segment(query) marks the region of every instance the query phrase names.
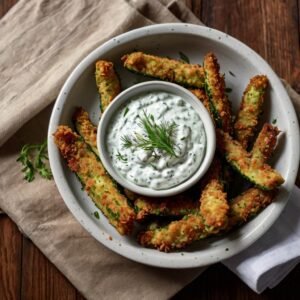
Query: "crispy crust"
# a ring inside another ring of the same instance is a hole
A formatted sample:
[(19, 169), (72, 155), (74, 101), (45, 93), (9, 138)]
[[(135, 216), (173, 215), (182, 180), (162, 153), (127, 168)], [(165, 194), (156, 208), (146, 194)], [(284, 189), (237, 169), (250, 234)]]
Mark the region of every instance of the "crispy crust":
[(81, 107), (77, 107), (79, 108), (76, 108), (74, 113), (73, 116), (73, 121), (76, 129), (80, 136), (82, 136), (85, 142), (91, 147), (95, 154), (99, 157), (99, 155), (97, 147), (97, 130), (96, 126), (93, 125), (89, 118), (88, 113)]
[(209, 99), (207, 95), (203, 89), (189, 89), (189, 91), (193, 93), (203, 104), (209, 113), (213, 121), (214, 121), (214, 118), (213, 113), (212, 113)]
[(228, 219), (228, 213), (229, 207), (227, 201), (227, 195), (224, 191), (224, 185), (222, 179), (222, 168), (220, 160), (216, 156), (212, 163), (212, 164), (201, 183), (203, 187), (200, 199), (200, 213), (203, 218), (208, 230), (212, 233), (217, 233), (221, 229), (227, 225)]
[(217, 128), (217, 144), (219, 151), (223, 154), (230, 165), (241, 175), (261, 189), (268, 190), (272, 190), (280, 185), (285, 181), (282, 177), (277, 171), (273, 169), (268, 165), (264, 163), (258, 166), (255, 164), (255, 160), (252, 161), (250, 153), (247, 152), (238, 141), (232, 139), (229, 134)]
[(167, 225), (167, 226), (151, 230), (148, 230), (139, 234), (138, 239), (140, 244), (146, 247), (155, 248), (161, 251), (168, 252), (172, 250), (181, 249), (192, 243), (194, 241), (206, 236), (205, 227), (203, 219), (200, 215), (188, 215), (183, 219), (178, 221), (174, 221)]
[(95, 68), (96, 66), (95, 74), (96, 84), (98, 88), (98, 91), (100, 95), (100, 107), (103, 113), (106, 108), (121, 91), (121, 87), (119, 79), (114, 69), (113, 63), (108, 61), (100, 60), (96, 62)]
[(252, 139), (257, 129), (258, 121), (261, 114), (265, 96), (265, 92), (267, 88), (268, 84), (268, 80), (266, 76), (262, 75), (257, 75), (251, 79), (245, 91), (244, 92), (240, 107), (234, 126), (234, 133), (236, 138), (243, 146), (247, 150), (249, 143)]
[(107, 174), (101, 163), (97, 158), (94, 152), (90, 150), (86, 143), (83, 142), (79, 135), (75, 134), (68, 126), (59, 126), (54, 135), (54, 140), (62, 155), (66, 160), (69, 167), (79, 178), (85, 190), (95, 203), (101, 210), (108, 219), (111, 224), (117, 229), (120, 234), (130, 234), (133, 228), (133, 223), (135, 219), (135, 211), (128, 205), (127, 200), (122, 194), (120, 194), (115, 184)]
[(190, 214), (195, 214), (199, 212), (199, 203), (190, 198), (183, 194), (178, 195), (173, 197), (157, 199), (158, 198), (138, 197), (134, 202), (134, 206), (137, 213), (137, 220), (140, 221), (144, 220), (148, 216), (182, 216)]
[(244, 192), (240, 195), (233, 199), (230, 205), (229, 219), (228, 230), (235, 226), (242, 224), (246, 222), (251, 218), (255, 216), (264, 208), (272, 202), (276, 195), (277, 190), (267, 191), (263, 191), (259, 189), (255, 188), (250, 188)]
[(259, 165), (261, 163), (267, 162), (267, 161), (272, 155), (274, 151), (276, 145), (277, 139), (277, 137), (280, 132), (278, 128), (270, 124), (266, 123), (265, 123), (256, 140), (251, 151), (251, 159), (254, 164), (255, 162), (255, 165)]
[(203, 217), (200, 215), (190, 215), (186, 216), (181, 220), (172, 222), (166, 226), (160, 227), (156, 223), (144, 232), (141, 232), (138, 237), (140, 244), (146, 247), (155, 248), (161, 251), (169, 252), (169, 251), (182, 249), (193, 242), (207, 237), (220, 232), (226, 232), (233, 228), (246, 222), (257, 214), (274, 200), (277, 190), (265, 191), (255, 188), (250, 188), (232, 200), (229, 205), (229, 213), (227, 226), (220, 231), (216, 232), (212, 232), (210, 228), (206, 226)]
[(124, 65), (128, 70), (159, 79), (177, 83), (186, 86), (200, 88), (204, 86), (204, 72), (203, 68), (199, 65), (188, 64), (183, 62), (171, 59), (150, 55), (140, 52), (134, 52), (123, 56), (121, 59)]
[(229, 207), (227, 201), (227, 194), (223, 190), (223, 185), (219, 179), (212, 179), (203, 191), (200, 200), (201, 204), (200, 208), (200, 212), (203, 217), (205, 221), (205, 225), (209, 226), (211, 232), (217, 232), (226, 226), (228, 221), (228, 213)]
[(211, 109), (213, 113), (217, 126), (221, 128), (226, 132), (232, 133), (232, 120), (231, 105), (225, 92), (225, 81), (223, 76), (219, 74), (220, 68), (216, 56), (212, 53), (208, 53), (204, 58), (205, 80), (205, 85), (206, 91), (210, 101)]

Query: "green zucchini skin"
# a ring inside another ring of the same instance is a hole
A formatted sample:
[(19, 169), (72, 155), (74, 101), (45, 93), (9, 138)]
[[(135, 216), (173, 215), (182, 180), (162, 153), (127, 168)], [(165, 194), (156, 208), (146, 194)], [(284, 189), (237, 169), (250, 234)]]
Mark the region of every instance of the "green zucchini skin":
[(263, 75), (257, 75), (250, 79), (250, 81), (245, 91), (244, 92), (243, 96), (234, 126), (234, 135), (246, 150), (247, 149), (255, 134), (256, 133), (260, 115), (262, 114), (263, 106), (265, 98), (265, 93), (268, 86), (268, 78)]
[(99, 153), (97, 147), (97, 128), (90, 120), (88, 113), (81, 107), (77, 107), (73, 115), (73, 120), (76, 130), (79, 134), (84, 140), (91, 148), (95, 154), (99, 157)]
[(225, 92), (225, 83), (224, 76), (220, 76), (220, 67), (216, 57), (213, 53), (209, 53), (205, 56), (203, 64), (205, 71), (205, 90), (210, 102), (210, 109), (214, 117), (217, 127), (222, 128), (226, 132), (232, 133), (232, 119), (231, 104)]
[(68, 126), (59, 126), (54, 134), (54, 141), (63, 156), (67, 162), (69, 168), (77, 175), (81, 182), (84, 189), (96, 205), (103, 213), (107, 218), (111, 225), (113, 225), (120, 234), (127, 235), (131, 233), (133, 228), (133, 224), (136, 217), (133, 208), (129, 205), (125, 196), (120, 193), (116, 186), (107, 173), (97, 156), (78, 134), (74, 133)]
[(265, 190), (271, 190), (276, 188), (285, 182), (280, 174), (275, 170), (265, 163), (261, 164), (262, 163), (257, 164), (256, 161), (251, 159), (251, 154), (247, 152), (239, 142), (235, 140), (227, 133), (217, 128), (217, 145), (220, 152), (225, 158), (230, 165), (242, 176), (246, 179), (251, 182), (259, 188)]
[(123, 56), (121, 59), (123, 63), (124, 67), (130, 71), (147, 76), (167, 81), (174, 82), (187, 87), (202, 88), (204, 87), (204, 70), (200, 65), (184, 63), (180, 61), (162, 57), (146, 54), (142, 52), (134, 52)]
[(252, 161), (255, 160), (257, 164), (267, 162), (269, 158), (273, 155), (277, 140), (277, 137), (280, 132), (278, 128), (277, 127), (267, 123), (265, 123), (262, 128), (256, 139), (252, 149), (251, 152), (251, 157)]
[(96, 83), (100, 97), (100, 108), (102, 113), (114, 99), (121, 91), (121, 86), (119, 78), (114, 68), (114, 64), (111, 62), (103, 60), (98, 60), (95, 65), (95, 77)]

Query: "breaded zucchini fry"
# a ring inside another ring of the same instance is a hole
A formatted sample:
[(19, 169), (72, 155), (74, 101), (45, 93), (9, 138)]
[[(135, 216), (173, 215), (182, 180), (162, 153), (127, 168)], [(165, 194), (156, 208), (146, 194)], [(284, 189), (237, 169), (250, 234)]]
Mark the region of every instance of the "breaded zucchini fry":
[(200, 201), (200, 213), (204, 221), (208, 231), (212, 233), (216, 233), (226, 226), (228, 221), (228, 213), (229, 207), (227, 201), (227, 195), (224, 191), (224, 184), (222, 180), (222, 168), (220, 160), (216, 157), (215, 157), (208, 171), (205, 176), (204, 180), (202, 180), (202, 184), (204, 187), (201, 194)]
[(177, 83), (186, 86), (199, 88), (204, 87), (204, 72), (203, 68), (199, 65), (195, 65), (184, 63), (180, 61), (175, 60), (146, 54), (141, 52), (134, 52), (123, 56), (121, 59), (124, 64), (124, 67), (131, 71), (159, 79)]
[[(227, 223), (228, 219), (227, 215), (229, 209), (226, 198), (226, 193), (223, 192), (223, 185), (220, 180), (221, 167), (219, 160), (215, 158), (211, 166), (202, 183), (204, 186), (200, 201), (200, 212), (198, 208), (198, 214), (193, 214), (185, 215), (184, 218), (178, 221), (174, 221), (166, 226), (158, 228), (154, 228), (141, 233), (138, 238), (140, 243), (144, 246), (149, 247), (153, 247), (166, 252), (176, 249), (180, 249), (188, 245), (194, 241), (206, 237), (211, 234), (219, 232)], [(205, 215), (201, 215), (203, 211)]]
[[(264, 208), (271, 203), (277, 194), (277, 190), (275, 189), (271, 191), (263, 191), (257, 188), (250, 188), (232, 200), (230, 205), (229, 220), (226, 230), (230, 230), (233, 226), (240, 225), (246, 222), (260, 212)], [(272, 155), (276, 144), (276, 140), (279, 130), (275, 127), (271, 125), (266, 123), (263, 127), (258, 136), (251, 152), (251, 158), (252, 162), (255, 160), (254, 164), (257, 166), (263, 165)]]
[(182, 216), (190, 214), (195, 214), (199, 212), (199, 202), (187, 197), (183, 194), (182, 194), (168, 198), (156, 199), (157, 198), (138, 197), (134, 202), (134, 206), (137, 213), (137, 217), (136, 217), (138, 221), (144, 220), (148, 215), (155, 216)]
[(267, 161), (272, 155), (277, 141), (277, 137), (280, 132), (278, 128), (267, 123), (265, 123), (256, 140), (251, 151), (251, 158), (252, 162), (256, 165), (258, 165)]
[(261, 114), (264, 101), (264, 97), (268, 84), (268, 80), (266, 76), (262, 75), (257, 75), (251, 79), (243, 95), (240, 107), (234, 126), (234, 133), (236, 138), (242, 145), (246, 150), (249, 143), (253, 137), (256, 131), (259, 117)]
[(275, 188), (282, 184), (284, 180), (280, 174), (275, 170), (265, 163), (257, 167), (254, 159), (252, 162), (250, 153), (247, 152), (238, 141), (232, 139), (232, 137), (227, 133), (219, 129), (216, 130), (217, 136), (217, 144), (219, 151), (223, 154), (230, 165), (240, 174), (261, 189), (266, 190), (270, 190)]
[[(168, 252), (174, 250), (182, 249), (194, 241), (202, 239), (212, 235), (212, 231), (205, 224), (203, 217), (200, 215), (188, 215), (181, 220), (172, 222), (166, 226), (160, 227), (155, 223), (144, 232), (140, 233), (138, 237), (139, 242), (145, 247), (156, 248), (162, 251)], [(235, 226), (240, 225), (244, 223), (261, 211), (261, 210), (272, 202), (276, 194), (277, 190), (265, 191), (255, 188), (250, 188), (232, 200), (229, 205), (229, 215), (227, 227), (223, 230), (227, 231), (231, 229)]]
[(205, 86), (206, 92), (209, 98), (211, 109), (217, 126), (221, 128), (226, 132), (232, 133), (232, 122), (231, 105), (225, 92), (225, 84), (224, 77), (219, 74), (220, 68), (216, 56), (212, 53), (208, 53), (204, 59), (205, 81)]
[(121, 87), (119, 79), (114, 69), (113, 63), (108, 61), (102, 60), (98, 60), (96, 64), (95, 76), (96, 82), (100, 96), (100, 106), (102, 113), (106, 108), (112, 101), (121, 91)]
[(233, 199), (230, 204), (229, 220), (228, 229), (230, 229), (235, 226), (240, 225), (248, 221), (248, 220), (256, 215), (264, 208), (272, 202), (276, 194), (277, 190), (267, 191), (263, 191), (259, 189), (255, 188), (250, 188), (244, 192), (240, 195)]
[(84, 140), (91, 148), (98, 157), (99, 157), (99, 155), (97, 147), (97, 130), (96, 126), (93, 125), (89, 118), (88, 114), (83, 108), (79, 107), (77, 107), (73, 115), (73, 121), (76, 129), (79, 134)]
[(97, 158), (95, 154), (83, 141), (80, 136), (75, 133), (67, 126), (59, 126), (54, 135), (54, 140), (62, 155), (66, 160), (70, 169), (78, 176), (84, 188), (88, 194), (108, 219), (111, 224), (115, 227), (120, 234), (130, 234), (133, 228), (133, 223), (135, 219), (135, 211), (128, 205), (127, 200), (118, 190), (115, 184), (107, 174), (101, 163)]
[(207, 95), (203, 89), (189, 89), (189, 91), (193, 93), (203, 104), (207, 110), (209, 112), (212, 119), (214, 122), (214, 118), (213, 113), (212, 113), (210, 104), (209, 99)]
[(229, 207), (227, 201), (227, 194), (223, 191), (224, 187), (220, 179), (212, 179), (207, 185), (203, 191), (201, 196), (200, 203), (201, 203), (200, 208), (200, 212), (203, 217), (205, 224), (209, 228), (209, 232), (216, 233), (227, 225), (228, 219), (228, 215)]
[(154, 228), (141, 233), (138, 237), (138, 240), (141, 245), (152, 248), (157, 248), (158, 250), (168, 252), (172, 250), (181, 249), (190, 244), (194, 241), (203, 238), (207, 236), (205, 229), (205, 225), (203, 219), (200, 215), (187, 215), (181, 220), (172, 222), (166, 226), (159, 228)]

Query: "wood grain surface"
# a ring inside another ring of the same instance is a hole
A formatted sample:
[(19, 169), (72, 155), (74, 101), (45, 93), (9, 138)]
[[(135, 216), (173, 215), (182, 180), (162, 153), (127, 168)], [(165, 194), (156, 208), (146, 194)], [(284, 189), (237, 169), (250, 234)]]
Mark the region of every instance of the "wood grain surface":
[[(288, 81), (296, 90), (300, 92), (300, 9), (300, 0), (184, 0), (192, 10), (206, 25), (223, 31), (239, 39), (259, 53), (270, 64), (277, 74)], [(23, 299), (27, 300), (44, 299), (84, 299), (68, 281), (27, 238), (22, 235), (15, 224), (6, 215), (0, 215), (0, 299)], [(251, 290), (236, 276), (221, 264), (217, 264), (212, 266), (194, 281), (177, 294), (173, 299), (206, 299), (210, 300), (243, 299), (300, 299), (300, 265), (293, 270), (276, 288), (266, 291), (259, 296)], [(18, 1), (13, 0), (0, 0), (0, 18)]]

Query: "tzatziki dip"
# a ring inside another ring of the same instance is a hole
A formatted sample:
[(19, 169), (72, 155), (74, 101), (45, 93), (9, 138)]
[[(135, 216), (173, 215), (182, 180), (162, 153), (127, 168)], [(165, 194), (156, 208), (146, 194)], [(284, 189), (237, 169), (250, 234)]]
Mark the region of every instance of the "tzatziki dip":
[(198, 169), (204, 157), (206, 148), (206, 135), (203, 123), (195, 109), (181, 97), (174, 94), (160, 91), (154, 91), (150, 93), (141, 94), (131, 99), (126, 105), (119, 109), (113, 117), (108, 127), (106, 139), (108, 152), (113, 165), (117, 172), (129, 181), (139, 186), (146, 187), (156, 190), (163, 190), (176, 186), (191, 177)]

